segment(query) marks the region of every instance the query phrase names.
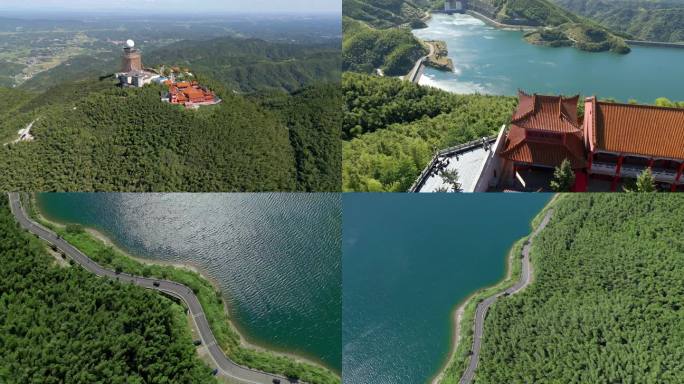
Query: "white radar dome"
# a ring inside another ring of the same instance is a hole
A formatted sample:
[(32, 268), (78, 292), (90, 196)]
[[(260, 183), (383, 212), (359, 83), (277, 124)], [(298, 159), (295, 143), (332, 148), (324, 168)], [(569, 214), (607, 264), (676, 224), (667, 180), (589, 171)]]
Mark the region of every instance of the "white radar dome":
[(126, 44), (128, 48), (133, 48), (135, 46), (135, 42), (134, 41), (129, 39), (129, 40), (126, 41)]

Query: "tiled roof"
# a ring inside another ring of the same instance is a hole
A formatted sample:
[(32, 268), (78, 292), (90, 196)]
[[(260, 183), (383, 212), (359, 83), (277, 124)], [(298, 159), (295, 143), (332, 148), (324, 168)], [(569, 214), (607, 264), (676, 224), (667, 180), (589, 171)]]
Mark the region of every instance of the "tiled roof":
[(596, 106), (595, 121), (596, 125), (591, 139), (596, 149), (619, 153), (628, 153), (653, 157), (684, 159), (684, 109), (658, 107), (641, 105), (597, 102)]
[(520, 90), (518, 93), (519, 103), (518, 108), (512, 118), (512, 122), (523, 128), (559, 132), (580, 132), (581, 128), (577, 120), (577, 104), (579, 96), (567, 98), (561, 96), (529, 95)]
[(538, 142), (530, 140), (526, 140), (525, 130), (519, 126), (512, 125), (508, 134), (505, 149), (501, 152), (501, 156), (510, 160), (518, 162), (556, 167), (560, 165), (564, 159), (568, 159), (571, 163), (573, 168), (584, 168), (586, 165), (584, 158), (584, 148), (580, 134), (570, 134), (566, 135), (563, 142), (556, 143), (542, 142)]

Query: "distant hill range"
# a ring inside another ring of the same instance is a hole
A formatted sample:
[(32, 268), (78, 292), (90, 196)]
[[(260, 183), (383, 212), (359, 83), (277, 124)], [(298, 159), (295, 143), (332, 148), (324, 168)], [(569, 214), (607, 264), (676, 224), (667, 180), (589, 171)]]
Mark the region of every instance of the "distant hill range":
[(571, 11), (592, 19), (614, 30), (627, 34), (631, 39), (638, 40), (669, 42), (684, 42), (684, 1), (680, 0), (554, 0), (554, 2)]
[(343, 15), (352, 19), (364, 22), (373, 27), (381, 29), (405, 25), (410, 25), (415, 28), (425, 24), (421, 21), (425, 15), (425, 11), (431, 8), (443, 8), (444, 1), (422, 0), (343, 0)]
[(584, 51), (606, 51), (610, 50), (619, 53), (628, 53), (630, 50), (622, 37), (597, 22), (571, 12), (548, 0), (468, 0), (468, 7), (499, 23), (516, 26), (525, 26), (540, 27), (536, 31), (527, 33), (524, 38), (530, 43), (555, 47), (562, 46), (573, 46)]
[[(182, 66), (207, 75), (221, 82), (227, 87), (244, 93), (267, 90), (282, 90), (290, 92), (318, 82), (339, 81), (340, 67), (340, 55), (339, 40), (311, 45), (269, 42), (262, 40), (227, 37), (200, 41), (182, 41), (154, 50), (143, 52), (143, 61), (146, 66), (161, 64)], [(119, 52), (101, 57), (81, 56), (73, 58), (50, 70), (40, 73), (21, 85), (22, 90), (41, 91), (67, 81), (76, 81), (111, 74), (119, 70), (120, 57)]]

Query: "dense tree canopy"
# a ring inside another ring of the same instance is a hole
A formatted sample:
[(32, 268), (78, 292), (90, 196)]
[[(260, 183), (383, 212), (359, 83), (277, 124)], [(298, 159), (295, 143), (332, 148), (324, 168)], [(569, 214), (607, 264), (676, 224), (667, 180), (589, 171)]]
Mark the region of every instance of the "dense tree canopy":
[(362, 21), (375, 28), (383, 29), (405, 24), (409, 24), (415, 26), (420, 26), (426, 10), (433, 7), (443, 7), (443, 1), (427, 0), (345, 0), (343, 3), (343, 15), (356, 20)]
[(213, 78), (230, 88), (245, 92), (272, 90), (293, 92), (306, 86), (321, 82), (338, 82), (340, 74), (340, 40), (326, 44), (306, 45), (268, 42), (258, 39), (242, 39), (226, 37), (205, 41), (182, 41), (153, 51), (145, 57), (146, 64), (160, 64), (184, 66)]
[(378, 69), (382, 70), (386, 75), (397, 76), (407, 74), (419, 58), (426, 55), (428, 51), (412, 33), (410, 29), (402, 28), (376, 29), (368, 26), (362, 22), (345, 17), (343, 21), (344, 38), (342, 48), (342, 70), (349, 71), (371, 73)]
[(343, 143), (343, 191), (407, 191), (437, 150), (494, 134), (507, 122), (516, 104), (516, 100), (511, 97), (455, 94), (394, 79), (347, 73), (343, 77), (343, 90), (346, 104), (343, 128), (345, 138), (350, 139)]
[(532, 253), (535, 274), (533, 283), (520, 293), (500, 300), (492, 306), (486, 320), (482, 350), (475, 383), (684, 383), (684, 292), (682, 284), (684, 273), (684, 221), (684, 197), (679, 194), (570, 194), (561, 197), (555, 205), (555, 213), (549, 225), (534, 242)]
[[(247, 98), (223, 89), (221, 83), (203, 78), (224, 99), (222, 104), (193, 111), (160, 102), (161, 87), (150, 86), (143, 89), (121, 89), (114, 87), (110, 80), (64, 84), (35, 97), (19, 107), (22, 112), (1, 123), (3, 131), (12, 132), (35, 120), (32, 132), (36, 141), (0, 147), (0, 189), (42, 191), (62, 190), (145, 191), (246, 191), (339, 190), (339, 180), (325, 179), (319, 184), (311, 180), (311, 172), (329, 174), (335, 172), (340, 150), (331, 148), (331, 143), (339, 140), (339, 108), (334, 99), (323, 95), (318, 89), (329, 90), (329, 85), (314, 86), (293, 96), (283, 93), (278, 97), (290, 100), (278, 108), (269, 109)], [(307, 114), (309, 121), (286, 118), (300, 113)], [(307, 140), (308, 149), (299, 147), (302, 140)], [(314, 105), (318, 107), (317, 113), (308, 113)], [(316, 162), (315, 170), (309, 165)]]
[(182, 307), (158, 294), (136, 287), (98, 278), (76, 266), (57, 266), (44, 244), (19, 228), (9, 210), (7, 196), (3, 195), (0, 200), (0, 321), (0, 382), (11, 383), (208, 383), (214, 382), (210, 368), (199, 361), (195, 352)]
[(342, 108), (343, 101), (339, 83), (332, 83), (314, 87), (310, 87), (296, 92), (290, 97), (280, 93), (267, 96), (264, 103), (269, 110), (278, 111), (289, 128), (290, 140), (295, 152), (295, 156), (297, 179), (297, 189), (303, 191), (327, 191), (334, 192), (340, 189), (342, 155), (341, 151), (340, 130), (343, 115)]
[(637, 40), (644, 40), (670, 42), (684, 42), (684, 3), (678, 0), (553, 0), (558, 4), (569, 10), (590, 18), (608, 27), (626, 34)]

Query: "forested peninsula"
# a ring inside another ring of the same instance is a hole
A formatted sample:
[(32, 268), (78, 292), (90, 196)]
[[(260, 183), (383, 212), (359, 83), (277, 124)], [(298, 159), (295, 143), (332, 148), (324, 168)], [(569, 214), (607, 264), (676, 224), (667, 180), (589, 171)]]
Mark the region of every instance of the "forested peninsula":
[(522, 292), (498, 301), (492, 306), (486, 319), (482, 350), (474, 383), (532, 382), (537, 383), (574, 382), (673, 383), (684, 381), (684, 328), (682, 278), (684, 271), (684, 240), (681, 235), (684, 230), (684, 197), (679, 194), (567, 194), (559, 197), (553, 205), (555, 211), (553, 220), (533, 244), (531, 255), (535, 280)]
[(397, 76), (406, 75), (418, 59), (428, 53), (428, 49), (412, 34), (411, 29), (425, 27), (426, 11), (438, 5), (431, 0), (350, 0), (343, 2), (343, 28), (342, 67), (343, 71), (351, 71), (365, 73), (373, 73), (379, 70), (384, 74), (391, 76)]

